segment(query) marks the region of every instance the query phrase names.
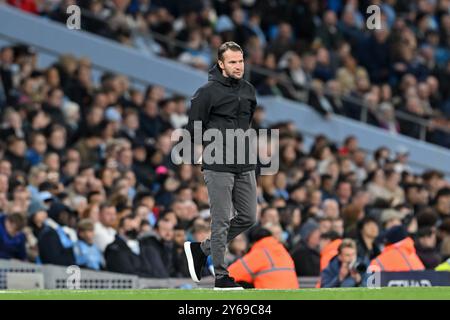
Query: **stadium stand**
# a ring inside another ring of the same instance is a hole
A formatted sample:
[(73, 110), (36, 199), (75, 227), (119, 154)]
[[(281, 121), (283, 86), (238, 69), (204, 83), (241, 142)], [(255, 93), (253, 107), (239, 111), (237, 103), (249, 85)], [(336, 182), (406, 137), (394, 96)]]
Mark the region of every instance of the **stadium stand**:
[[(201, 240), (209, 234), (208, 197), (197, 166), (175, 166), (170, 160), (171, 132), (186, 123), (187, 98), (202, 78), (197, 70), (183, 71), (183, 77), (192, 77), (192, 83), (184, 87), (168, 75), (178, 73), (177, 63), (156, 57), (153, 51), (142, 52), (97, 40), (93, 35), (84, 35), (105, 46), (106, 54), (128, 55), (160, 67), (132, 75), (126, 69), (128, 61), (117, 60), (118, 68), (101, 72), (90, 58), (60, 53), (51, 64), (43, 67), (38, 64), (41, 55), (50, 55), (36, 43), (20, 41), (20, 30), (14, 36), (1, 34), (4, 45), (0, 52), (1, 83), (0, 88), (2, 155), (0, 162), (0, 257), (63, 265), (78, 264), (85, 268), (121, 272), (143, 277), (188, 277), (182, 246), (185, 239)], [(257, 86), (261, 99), (254, 123), (254, 128), (276, 128), (280, 130), (280, 170), (275, 176), (259, 176), (258, 207), (261, 225), (267, 222), (281, 226), (278, 241), (284, 244), (294, 259), (298, 276), (320, 276), (320, 251), (336, 238), (356, 239), (358, 262), (366, 267), (382, 251), (387, 232), (400, 225), (414, 244), (414, 249), (426, 269), (432, 270), (450, 257), (450, 185), (446, 179), (448, 150), (377, 129), (339, 116), (335, 108), (322, 118), (298, 103), (262, 95), (279, 95), (308, 103), (320, 111), (320, 92), (325, 84), (330, 90), (347, 82), (349, 68), (356, 50), (350, 29), (343, 42), (329, 43), (339, 39), (329, 35), (335, 16), (334, 11), (316, 8), (318, 19), (323, 12), (324, 24), (311, 34), (297, 34), (299, 27), (279, 21), (262, 21), (252, 6), (233, 1), (226, 5), (218, 1), (206, 11), (175, 6), (167, 8), (156, 0), (153, 7), (138, 6), (136, 1), (93, 2), (89, 8), (80, 0), (80, 6), (99, 15), (105, 14), (102, 25), (90, 18), (82, 28), (127, 45), (148, 38), (133, 34), (130, 24), (148, 23), (163, 34), (189, 41), (194, 49), (184, 51), (170, 41), (154, 40), (151, 45), (161, 55), (180, 60), (205, 70), (214, 62), (214, 44), (230, 37), (245, 44), (250, 64), (250, 80)], [(375, 72), (381, 66), (358, 65), (368, 87), (358, 94), (371, 105), (367, 110), (354, 103), (345, 106), (342, 115), (352, 117), (350, 110), (366, 110), (364, 118), (372, 125), (383, 126), (376, 121), (386, 118), (385, 109), (421, 109), (431, 111), (421, 121), (414, 120), (420, 134), (399, 130), (406, 134), (448, 147), (444, 128), (438, 138), (428, 129), (431, 123), (446, 123), (447, 61), (432, 71), (419, 68), (410, 74), (393, 71), (393, 78)], [(283, 62), (293, 64), (299, 59), (305, 64), (326, 60), (327, 55), (335, 55), (336, 68), (323, 66), (311, 69), (310, 88), (301, 84), (296, 88), (294, 98), (279, 75), (252, 72), (258, 53), (274, 71)], [(27, 11), (58, 21), (65, 21), (65, 7), (74, 1), (64, 1), (56, 7), (38, 8), (27, 7)], [(434, 29), (441, 32), (443, 51), (448, 50), (445, 12), (438, 16), (443, 0), (425, 17), (442, 20)], [(123, 250), (137, 259), (134, 267), (121, 269), (106, 251)], [(248, 242), (244, 237), (231, 242), (228, 260), (230, 264), (248, 251)], [(116, 233), (131, 241), (123, 248), (105, 247), (113, 241)], [(364, 11), (350, 9), (335, 8), (342, 16), (342, 23)], [(431, 94), (426, 94), (437, 81), (440, 92), (440, 103), (431, 102)], [(234, 25), (240, 19), (265, 26), (260, 29)], [(394, 143), (391, 147), (374, 146), (369, 137)], [(205, 23), (213, 11), (219, 17), (215, 25)], [(350, 42), (353, 50), (345, 57), (338, 54)], [(210, 29), (210, 43), (196, 50)], [(321, 125), (314, 130), (305, 123), (308, 117)], [(265, 40), (267, 51), (262, 54), (260, 46), (255, 39)], [(394, 15), (390, 30), (402, 27)], [(409, 38), (410, 28), (405, 26), (399, 37)], [(414, 72), (425, 72), (418, 84)], [(387, 128), (397, 132), (398, 126), (390, 123)], [(297, 41), (290, 42), (293, 27)], [(273, 106), (287, 108), (280, 113)], [(209, 51), (209, 61), (203, 53)], [(153, 83), (168, 83), (164, 87)], [(395, 64), (388, 59), (388, 67)]]

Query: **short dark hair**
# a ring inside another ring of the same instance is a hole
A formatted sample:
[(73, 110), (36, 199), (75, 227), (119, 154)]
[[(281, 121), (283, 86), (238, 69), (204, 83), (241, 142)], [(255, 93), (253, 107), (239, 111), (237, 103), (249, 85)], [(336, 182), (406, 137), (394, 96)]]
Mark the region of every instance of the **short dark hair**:
[(222, 61), (223, 61), (223, 55), (227, 50), (236, 51), (241, 51), (239, 52), (243, 53), (243, 51), (241, 47), (236, 43), (232, 41), (229, 41), (224, 43), (219, 47), (218, 52), (218, 59)]
[(14, 212), (16, 213), (11, 213), (7, 215), (6, 216), (6, 220), (7, 220), (16, 227), (17, 230), (22, 231), (26, 225), (26, 219), (22, 214), (18, 213)]

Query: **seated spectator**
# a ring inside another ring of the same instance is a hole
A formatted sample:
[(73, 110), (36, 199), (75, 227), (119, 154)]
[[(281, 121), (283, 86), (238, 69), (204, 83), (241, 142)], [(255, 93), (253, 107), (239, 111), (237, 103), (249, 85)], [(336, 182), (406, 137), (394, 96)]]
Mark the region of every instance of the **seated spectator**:
[(135, 275), (143, 277), (150, 277), (152, 276), (151, 272), (152, 268), (149, 264), (147, 259), (142, 255), (142, 247), (138, 239), (139, 221), (133, 216), (128, 215), (122, 218), (119, 223), (119, 228), (114, 241), (106, 247), (104, 255), (105, 259), (106, 270), (113, 272)]
[(376, 242), (376, 240), (379, 234), (379, 227), (377, 221), (373, 218), (369, 217), (365, 217), (358, 223), (357, 242), (356, 240), (357, 246), (358, 259), (364, 262), (368, 265), (372, 259), (378, 256), (381, 252), (381, 250)]
[(140, 240), (142, 248), (142, 254), (148, 261), (150, 277), (159, 278), (168, 278), (172, 276), (176, 276), (176, 270), (178, 266), (174, 264), (176, 261), (174, 237), (174, 226), (170, 221), (164, 220), (159, 220), (155, 227), (155, 231), (143, 236)]
[(178, 266), (177, 270), (178, 272), (176, 277), (189, 278), (190, 276), (188, 268), (187, 260), (186, 255), (184, 251), (184, 242), (186, 242), (186, 232), (181, 226), (177, 225), (174, 228), (174, 237), (175, 265)]
[(295, 270), (294, 262), (285, 248), (278, 240), (273, 237), (270, 231), (264, 228), (259, 227), (252, 232), (251, 241), (253, 245), (250, 251), (246, 255), (235, 262), (228, 268), (230, 275), (237, 282), (243, 282), (257, 289), (297, 289), (299, 286)]
[(416, 271), (424, 270), (425, 267), (416, 253), (416, 250), (414, 246), (414, 242), (408, 235), (403, 226), (394, 226), (386, 231), (385, 239), (386, 245), (383, 251), (379, 256), (372, 260), (371, 265), (380, 267), (380, 271), (398, 272), (401, 271)]
[(49, 218), (45, 220), (43, 231), (40, 232), (38, 240), (39, 256), (40, 262), (46, 264), (52, 264), (65, 266), (74, 265), (76, 261), (73, 250), (74, 244), (76, 243), (77, 239), (76, 231), (69, 226), (70, 214), (70, 209), (59, 203), (53, 205), (49, 210)]
[(351, 239), (344, 239), (338, 249), (338, 255), (330, 261), (329, 265), (323, 271), (321, 275), (321, 287), (324, 288), (349, 287), (357, 287), (361, 285), (363, 279), (361, 273), (366, 271), (359, 270), (357, 259), (357, 250), (355, 241)]
[(441, 256), (436, 246), (437, 241), (436, 236), (436, 230), (432, 227), (425, 227), (418, 230), (417, 234), (416, 247), (417, 254), (424, 265), (426, 269), (435, 269), (439, 264), (442, 261)]
[(26, 251), (26, 238), (23, 230), (26, 224), (25, 218), (19, 213), (12, 213), (7, 215), (3, 214), (0, 214), (0, 259), (15, 259), (24, 260), (27, 258)]
[(116, 225), (117, 216), (116, 209), (113, 205), (104, 203), (100, 206), (99, 217), (99, 221), (95, 223), (94, 230), (94, 243), (103, 253), (107, 246), (115, 240), (116, 230), (112, 227)]
[(76, 260), (76, 264), (81, 267), (84, 267), (95, 270), (100, 270), (103, 264), (103, 257), (102, 253), (99, 249), (94, 243), (94, 223), (89, 219), (80, 220), (77, 227), (78, 236), (78, 240), (75, 245), (74, 250)]
[(320, 273), (320, 255), (319, 251), (320, 237), (320, 233), (318, 224), (314, 220), (310, 218), (304, 224), (300, 229), (301, 241), (297, 245), (292, 252), (292, 257), (295, 263), (296, 272), (298, 276), (318, 276)]

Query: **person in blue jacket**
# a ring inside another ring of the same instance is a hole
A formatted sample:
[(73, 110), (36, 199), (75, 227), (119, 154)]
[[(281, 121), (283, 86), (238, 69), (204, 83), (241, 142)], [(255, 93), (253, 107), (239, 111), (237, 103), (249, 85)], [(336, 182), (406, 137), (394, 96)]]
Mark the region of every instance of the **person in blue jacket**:
[(78, 236), (78, 240), (75, 244), (74, 249), (75, 258), (77, 266), (88, 268), (88, 269), (99, 270), (103, 268), (104, 262), (103, 255), (99, 248), (94, 244), (94, 223), (89, 219), (84, 219), (79, 222), (77, 228)]
[(338, 249), (338, 255), (332, 259), (327, 267), (321, 272), (321, 287), (324, 288), (349, 287), (359, 287), (363, 282), (363, 276), (364, 270), (361, 270), (360, 264), (357, 259), (357, 249), (355, 241), (351, 239), (344, 239)]
[(26, 238), (23, 230), (26, 224), (26, 220), (24, 216), (19, 213), (12, 213), (7, 215), (3, 214), (0, 214), (0, 259), (12, 259), (25, 260), (27, 256), (26, 251)]

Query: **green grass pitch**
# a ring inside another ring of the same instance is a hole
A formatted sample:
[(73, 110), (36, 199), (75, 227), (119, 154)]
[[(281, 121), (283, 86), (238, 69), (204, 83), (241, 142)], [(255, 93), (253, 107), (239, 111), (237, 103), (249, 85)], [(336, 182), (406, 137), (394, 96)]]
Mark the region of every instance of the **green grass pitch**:
[(26, 290), (22, 291), (8, 290), (0, 291), (0, 300), (32, 300), (36, 299), (47, 300), (159, 300), (342, 300), (386, 300), (395, 299), (420, 300), (424, 299), (433, 300), (450, 300), (450, 287), (409, 287), (405, 288), (398, 287), (392, 288), (369, 289), (365, 288), (331, 289), (310, 289), (288, 290), (261, 290), (225, 291), (215, 291), (211, 289), (195, 289), (191, 290), (171, 289), (114, 290)]

